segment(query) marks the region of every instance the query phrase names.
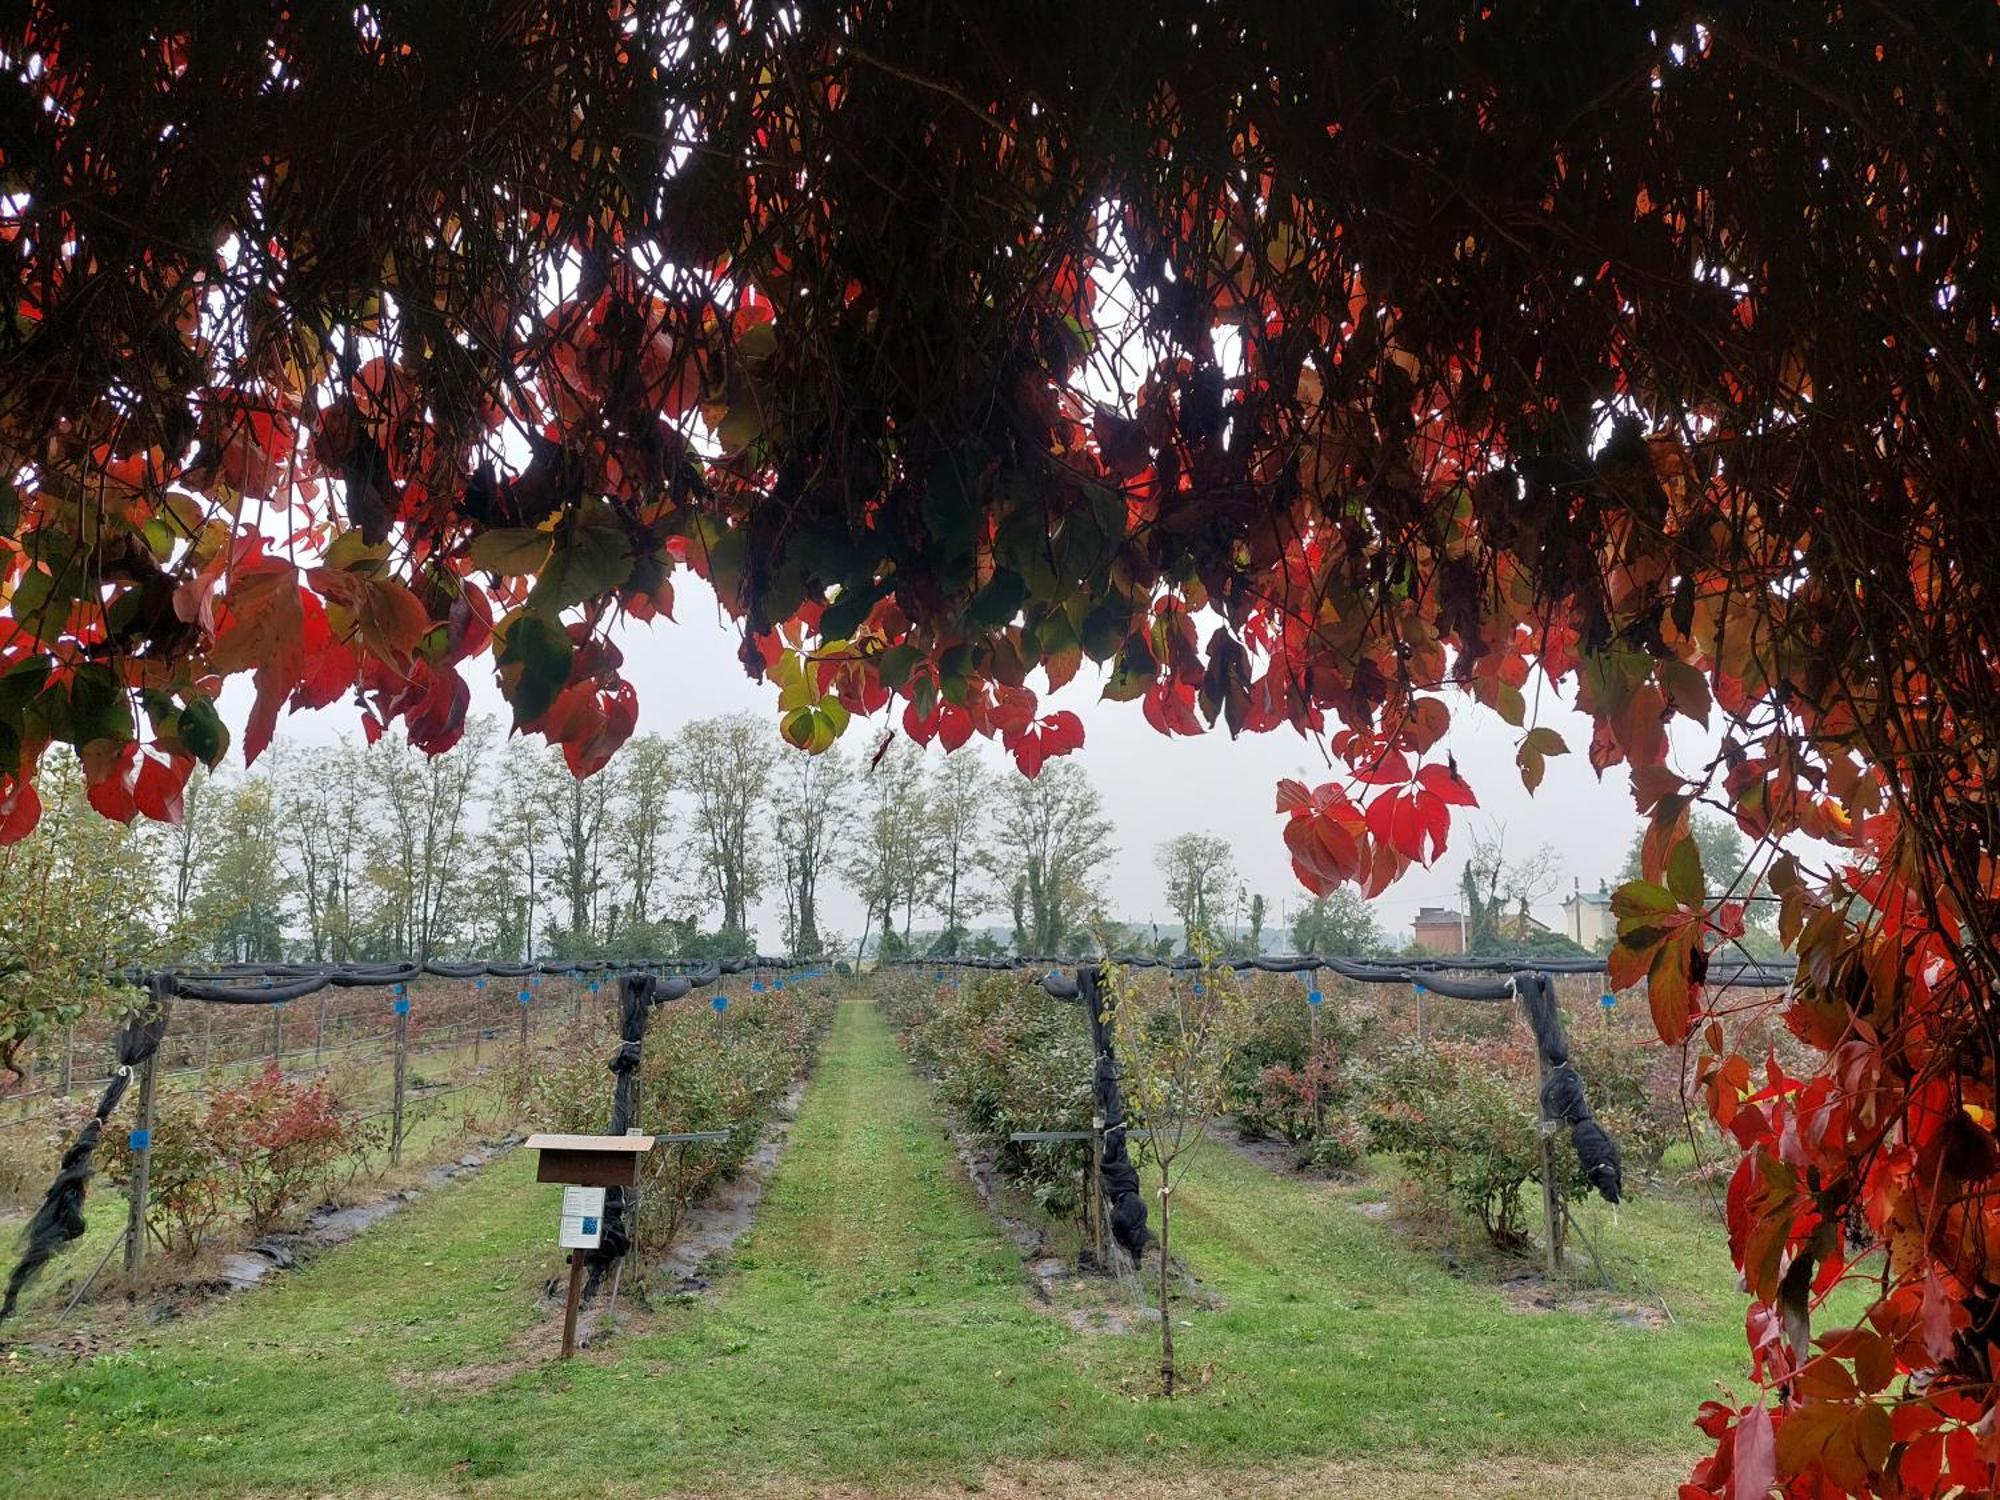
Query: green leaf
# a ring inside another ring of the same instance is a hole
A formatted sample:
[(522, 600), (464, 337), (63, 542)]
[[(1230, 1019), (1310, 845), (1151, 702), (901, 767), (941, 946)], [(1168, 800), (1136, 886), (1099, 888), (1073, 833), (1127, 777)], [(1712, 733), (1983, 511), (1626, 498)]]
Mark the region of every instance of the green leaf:
[(188, 700), (178, 716), (177, 733), (183, 747), (211, 768), (217, 765), (227, 752), (230, 742), (230, 732), (222, 720), (212, 700), (204, 696), (193, 696)]
[(467, 551), (475, 564), (493, 573), (505, 576), (521, 576), (539, 573), (549, 560), (554, 544), (554, 535), (538, 528), (500, 528), (485, 532), (473, 539)]
[(79, 748), (94, 740), (130, 741), (134, 736), (134, 723), (130, 701), (118, 679), (108, 667), (96, 663), (75, 668), (70, 687), (68, 733), (63, 737)]
[(1012, 622), (1027, 597), (1027, 585), (1019, 574), (1008, 568), (999, 568), (992, 578), (973, 598), (968, 608), (967, 617), (971, 624), (991, 628), (1002, 627)]
[(1643, 880), (1635, 880), (1626, 883), (1613, 892), (1611, 902), (1613, 912), (1620, 920), (1620, 930), (1642, 926), (1679, 911), (1680, 903), (1672, 892), (1666, 888)]
[(1698, 847), (1694, 837), (1685, 837), (1675, 845), (1670, 855), (1668, 865), (1668, 886), (1674, 896), (1685, 906), (1699, 908), (1706, 902), (1706, 885)]
[(514, 617), (507, 625), (498, 662), (503, 688), (514, 710), (516, 727), (535, 721), (548, 711), (567, 681), (573, 648), (567, 631), (557, 622), (545, 616), (524, 613)]
[(862, 623), (884, 592), (883, 586), (878, 583), (852, 589), (843, 588), (840, 596), (823, 611), (820, 623), (821, 636), (828, 639), (849, 637)]
[(630, 576), (634, 559), (630, 541), (621, 526), (584, 526), (560, 541), (530, 594), (528, 608), (547, 615), (609, 594)]
[(902, 688), (907, 682), (911, 673), (922, 659), (922, 653), (916, 648), (907, 644), (899, 644), (878, 654), (874, 659), (875, 670), (884, 686), (894, 689)]

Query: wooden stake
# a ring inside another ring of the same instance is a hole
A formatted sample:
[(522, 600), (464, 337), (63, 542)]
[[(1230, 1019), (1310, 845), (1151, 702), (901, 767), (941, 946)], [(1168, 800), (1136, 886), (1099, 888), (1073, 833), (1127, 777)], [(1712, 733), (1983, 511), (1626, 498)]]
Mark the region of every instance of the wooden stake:
[(136, 1280), (143, 1268), (146, 1246), (149, 1186), (150, 1136), (154, 1121), (157, 1051), (141, 1065), (138, 1130), (143, 1133), (145, 1144), (134, 1153), (125, 1248), (125, 1268), (128, 1279)]
[(394, 1095), (392, 1117), (391, 1166), (400, 1167), (402, 1157), (407, 1070), (408, 1011), (400, 1007), (408, 1002), (399, 1002), (395, 1031), (394, 1074)]
[(575, 1351), (575, 1338), (584, 1278), (585, 1258), (580, 1252), (571, 1250), (569, 1260), (569, 1274), (560, 1359), (565, 1360), (573, 1358)]

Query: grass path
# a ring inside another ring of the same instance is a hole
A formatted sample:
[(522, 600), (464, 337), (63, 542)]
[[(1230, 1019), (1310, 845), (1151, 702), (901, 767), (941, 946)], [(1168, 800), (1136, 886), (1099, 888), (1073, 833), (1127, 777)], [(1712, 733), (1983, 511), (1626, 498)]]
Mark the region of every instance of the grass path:
[[(523, 1341), (546, 1324), (534, 1294), (556, 1267), (554, 1189), (531, 1184), (531, 1164), (518, 1157), (418, 1205), (355, 1244), (185, 1326), (163, 1326), (139, 1349), (69, 1367), (18, 1356), (0, 1363), (0, 1464), (9, 1497), (274, 1493), (626, 1495), (988, 1490), (1006, 1494), (1104, 1493), (1108, 1474), (1129, 1495), (1490, 1493), (1557, 1497), (1667, 1494), (1686, 1459), (1692, 1407), (1736, 1362), (1736, 1308), (1723, 1287), (1710, 1304), (1674, 1285), (1679, 1324), (1660, 1332), (1618, 1328), (1601, 1316), (1512, 1312), (1499, 1295), (1399, 1250), (1387, 1231), (1329, 1190), (1275, 1175), (1223, 1149), (1209, 1151), (1178, 1201), (1176, 1245), (1227, 1305), (1179, 1312), (1187, 1368), (1215, 1367), (1208, 1389), (1171, 1405), (1149, 1397), (1155, 1346), (1148, 1335), (1083, 1336), (1030, 1304), (1018, 1262), (962, 1181), (925, 1085), (906, 1069), (875, 1006), (844, 1003), (781, 1165), (717, 1304), (674, 1306), (566, 1368), (522, 1359)], [(1682, 1258), (1672, 1236), (1698, 1231), (1664, 1219), (1637, 1234), (1670, 1284)]]

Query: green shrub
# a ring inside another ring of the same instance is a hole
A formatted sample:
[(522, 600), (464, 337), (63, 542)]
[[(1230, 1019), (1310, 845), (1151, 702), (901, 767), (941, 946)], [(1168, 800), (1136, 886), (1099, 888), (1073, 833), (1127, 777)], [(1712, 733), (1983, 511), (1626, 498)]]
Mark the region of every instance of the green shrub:
[[(636, 1124), (652, 1135), (730, 1130), (728, 1142), (660, 1145), (645, 1157), (634, 1227), (646, 1250), (657, 1255), (673, 1244), (688, 1211), (720, 1181), (738, 1172), (793, 1082), (809, 1072), (832, 1016), (833, 997), (818, 985), (793, 985), (788, 989), (733, 997), (724, 1013), (713, 1012), (706, 994), (698, 992), (655, 1013), (643, 1046)], [(619, 1042), (609, 1019), (592, 1016), (574, 1026), (554, 1054), (541, 1060), (530, 1081), (527, 1107), (536, 1128), (590, 1133), (604, 1130), (612, 1104), (614, 1081), (605, 1064)]]
[[(378, 1139), (327, 1080), (291, 1080), (273, 1066), (241, 1084), (217, 1088), (212, 1095), (166, 1094), (157, 1102), (150, 1139), (148, 1175), (149, 1219), (171, 1252), (189, 1258), (199, 1252), (218, 1223), (235, 1212), (247, 1220), (253, 1232), (261, 1235), (283, 1225), (300, 1209), (324, 1200)], [(122, 1139), (106, 1155), (107, 1174), (120, 1185), (130, 1182), (135, 1157)]]
[[(1531, 1049), (1521, 1045), (1497, 1048), (1461, 1043), (1435, 1043), (1427, 1050), (1403, 1048), (1379, 1061), (1365, 1087), (1367, 1129), (1373, 1149), (1395, 1156), (1413, 1185), (1479, 1221), (1495, 1246), (1516, 1251), (1527, 1245), (1531, 1211), (1523, 1191), (1528, 1183), (1540, 1181), (1539, 1086)], [(1565, 1139), (1557, 1137), (1558, 1189), (1570, 1195), (1586, 1186)]]
[(1046, 1213), (1060, 1218), (1080, 1209), (1081, 1173), (1076, 1147), (1067, 1143), (1015, 1143), (1010, 1138), (1015, 1132), (1081, 1130), (1090, 1127), (1094, 1058), (1087, 1019), (1077, 1004), (1055, 1000), (1024, 974), (1001, 972), (956, 982), (909, 972), (886, 977), (881, 990), (884, 1009), (916, 1065), (936, 1082), (938, 1098), (962, 1129), (992, 1151), (1003, 1176), (1029, 1193)]

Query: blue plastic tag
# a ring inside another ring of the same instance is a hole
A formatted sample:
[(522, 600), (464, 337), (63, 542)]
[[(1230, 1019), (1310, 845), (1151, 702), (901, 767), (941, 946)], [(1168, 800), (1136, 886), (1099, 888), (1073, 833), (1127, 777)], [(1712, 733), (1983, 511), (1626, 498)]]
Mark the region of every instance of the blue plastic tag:
[(518, 998), (519, 1003), (526, 1006), (532, 1002), (532, 994), (530, 990), (526, 989), (522, 989), (519, 993)]
[(394, 1013), (399, 1016), (407, 1016), (411, 1009), (411, 1003), (407, 997), (398, 997), (394, 1002)]
[(1606, 1010), (1614, 1009), (1617, 1003), (1615, 993), (1607, 991), (1600, 996), (1600, 1006)]
[(753, 980), (751, 986), (752, 993), (761, 993), (764, 989), (764, 985), (762, 980)]
[(728, 995), (719, 993), (711, 998), (711, 1008), (719, 1014), (726, 1010), (728, 1003)]
[(588, 983), (588, 991), (593, 994), (599, 992), (599, 981), (593, 980)]
[(1323, 995), (1321, 991), (1317, 989), (1313, 989), (1308, 992), (1307, 999), (1309, 1005), (1317, 1007), (1323, 1003)]
[(783, 976), (777, 976), (774, 981), (774, 988), (781, 990), (784, 988), (785, 981)]
[(1205, 986), (1203, 980), (1195, 979), (1192, 985), (1192, 992), (1197, 998), (1205, 994)]
[(1422, 995), (1426, 993), (1426, 987), (1420, 982), (1413, 982), (1413, 990), (1415, 994)]
[(474, 987), (476, 991), (483, 991), (485, 983), (484, 978), (479, 978), (474, 980)]
[(134, 1151), (144, 1151), (150, 1148), (150, 1131), (143, 1129), (135, 1129), (128, 1134), (128, 1147)]
[(585, 1215), (582, 1220), (582, 1234), (587, 1235), (596, 1235), (599, 1231), (599, 1219), (595, 1216)]

